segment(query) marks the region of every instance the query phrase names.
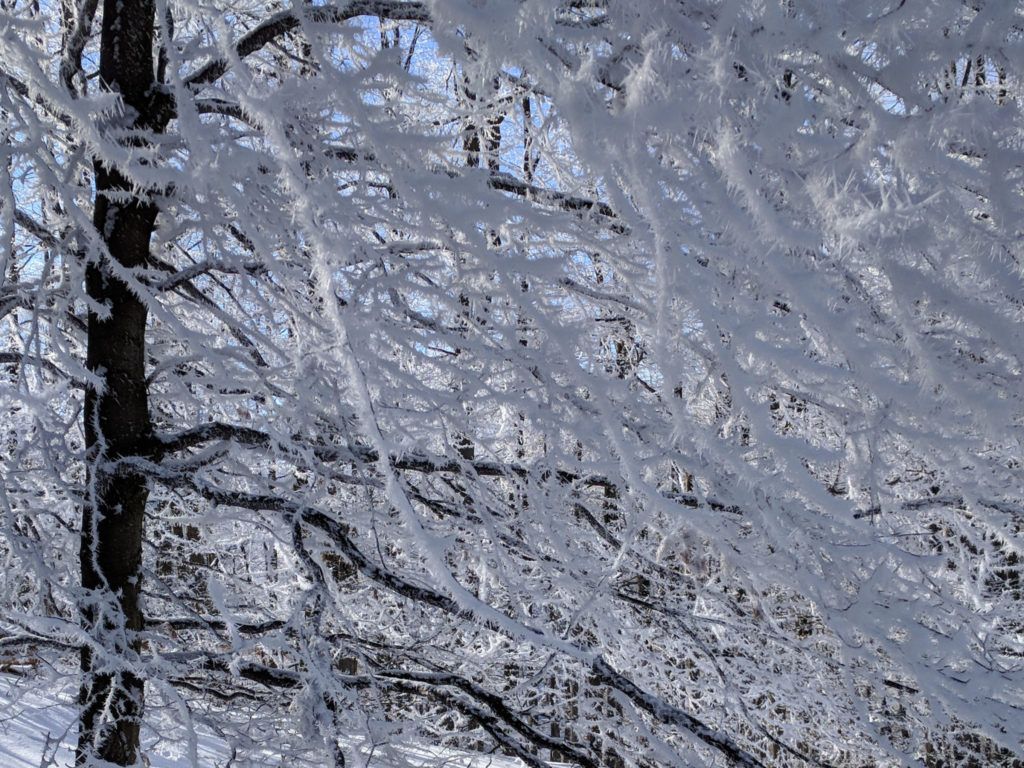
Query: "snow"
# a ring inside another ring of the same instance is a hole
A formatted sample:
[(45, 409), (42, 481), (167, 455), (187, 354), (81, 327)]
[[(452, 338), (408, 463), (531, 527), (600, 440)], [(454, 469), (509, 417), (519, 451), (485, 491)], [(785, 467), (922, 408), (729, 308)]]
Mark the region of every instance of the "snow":
[(33, 691), (22, 690), (21, 678), (6, 675), (0, 678), (0, 713), (0, 762), (9, 768), (38, 768), (49, 765), (66, 766), (73, 760), (73, 735), (70, 731), (74, 710), (68, 697), (47, 698)]
[[(25, 679), (11, 675), (1, 675), (0, 681), (0, 764), (6, 768), (70, 768), (74, 762), (74, 747), (76, 738), (74, 693), (70, 688), (62, 691), (41, 691), (33, 686), (27, 685)], [(185, 756), (175, 756), (165, 745), (155, 746), (152, 742), (144, 749), (152, 768), (195, 768)], [(228, 758), (224, 745), (208, 735), (198, 742), (199, 767), (224, 765)]]
[[(76, 735), (74, 693), (70, 687), (64, 690), (40, 690), (19, 675), (0, 674), (0, 768), (73, 768)], [(456, 752), (422, 745), (383, 749), (360, 745), (358, 750), (363, 760), (357, 764), (366, 768), (426, 768), (443, 765), (449, 768), (522, 768), (522, 763), (516, 759)], [(210, 733), (201, 733), (198, 740), (198, 762), (194, 764), (177, 744), (155, 743), (152, 734), (143, 750), (151, 768), (218, 768), (230, 764), (234, 768), (244, 768), (248, 763), (237, 759), (233, 762), (227, 745)], [(267, 759), (258, 765), (285, 765), (278, 760)], [(552, 762), (550, 768), (563, 768), (565, 764)]]

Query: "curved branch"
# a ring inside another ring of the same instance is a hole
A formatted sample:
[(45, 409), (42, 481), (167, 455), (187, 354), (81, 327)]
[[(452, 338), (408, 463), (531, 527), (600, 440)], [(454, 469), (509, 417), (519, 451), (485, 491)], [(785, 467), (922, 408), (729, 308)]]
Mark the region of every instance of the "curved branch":
[[(361, 16), (375, 16), (392, 20), (415, 21), (421, 23), (429, 22), (429, 15), (424, 4), (417, 2), (402, 2), (394, 0), (353, 0), (342, 6), (310, 6), (300, 12), (292, 9), (274, 15), (245, 34), (235, 45), (235, 55), (241, 59), (257, 52), (299, 26), (304, 19), (314, 23), (340, 23)], [(209, 62), (184, 80), (188, 87), (195, 89), (216, 81), (229, 70), (231, 64), (227, 58), (219, 58)]]
[[(457, 618), (471, 620), (486, 628), (509, 637), (514, 635), (509, 628), (458, 604), (454, 599), (431, 588), (414, 584), (371, 561), (358, 547), (341, 524), (322, 511), (275, 496), (221, 490), (198, 483), (194, 478), (167, 473), (153, 472), (154, 478), (172, 487), (187, 487), (206, 499), (216, 504), (260, 511), (276, 511), (303, 521), (324, 532), (360, 573), (396, 594), (422, 604), (431, 606)], [(654, 696), (617, 671), (600, 655), (568, 643), (560, 644), (574, 650), (577, 661), (588, 664), (598, 680), (626, 696), (637, 708), (646, 712), (660, 723), (681, 728), (728, 758), (733, 764), (747, 768), (763, 768), (764, 764), (755, 756), (738, 745), (730, 736), (707, 725), (693, 715)], [(545, 637), (541, 630), (520, 624), (520, 635), (513, 638), (519, 640), (530, 637), (543, 644)]]

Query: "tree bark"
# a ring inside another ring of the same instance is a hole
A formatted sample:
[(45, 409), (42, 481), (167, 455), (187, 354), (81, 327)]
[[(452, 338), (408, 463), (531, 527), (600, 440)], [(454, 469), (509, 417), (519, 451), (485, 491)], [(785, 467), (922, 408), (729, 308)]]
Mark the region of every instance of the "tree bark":
[[(157, 212), (156, 206), (118, 170), (96, 162), (94, 166), (96, 191), (93, 221), (108, 250), (108, 258), (93, 260), (86, 269), (86, 288), (89, 298), (109, 311), (103, 316), (90, 308), (87, 336), (87, 365), (103, 384), (86, 389), (84, 423), (88, 463), (88, 489), (82, 511), (81, 576), (85, 595), (81, 616), (90, 641), (82, 649), (79, 738), (75, 765), (87, 766), (99, 761), (121, 765), (135, 765), (140, 757), (139, 741), (144, 682), (138, 673), (139, 633), (144, 624), (140, 602), (142, 547), (148, 490), (145, 475), (127, 468), (121, 459), (146, 454), (152, 438), (145, 373), (146, 304), (109, 268), (115, 263), (130, 270), (146, 264)], [(103, 88), (121, 94), (127, 123), (141, 130), (159, 129), (147, 123), (153, 84), (154, 0), (104, 0), (101, 40), (100, 75)]]

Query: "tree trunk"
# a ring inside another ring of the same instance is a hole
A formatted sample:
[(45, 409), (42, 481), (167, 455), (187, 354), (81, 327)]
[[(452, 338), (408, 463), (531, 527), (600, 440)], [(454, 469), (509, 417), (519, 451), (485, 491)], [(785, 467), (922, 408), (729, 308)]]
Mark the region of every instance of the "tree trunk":
[[(85, 597), (81, 614), (91, 645), (83, 646), (81, 657), (82, 679), (77, 766), (103, 761), (117, 765), (135, 765), (140, 758), (139, 741), (144, 682), (138, 674), (139, 632), (143, 625), (140, 598), (144, 515), (148, 492), (145, 475), (117, 463), (124, 458), (146, 454), (152, 435), (145, 377), (145, 337), (148, 308), (122, 280), (112, 275), (108, 266), (112, 261), (129, 270), (145, 265), (158, 209), (142, 192), (127, 201), (118, 195), (133, 192), (133, 186), (120, 171), (95, 163), (94, 226), (106, 244), (111, 262), (95, 261), (87, 267), (86, 287), (89, 298), (110, 312), (103, 318), (91, 308), (88, 321), (87, 366), (104, 384), (86, 391), (84, 419), (88, 464), (88, 490), (82, 511), (81, 574)], [(104, 88), (121, 94), (128, 119), (139, 129), (155, 129), (146, 120), (153, 84), (153, 0), (104, 0), (99, 77)]]

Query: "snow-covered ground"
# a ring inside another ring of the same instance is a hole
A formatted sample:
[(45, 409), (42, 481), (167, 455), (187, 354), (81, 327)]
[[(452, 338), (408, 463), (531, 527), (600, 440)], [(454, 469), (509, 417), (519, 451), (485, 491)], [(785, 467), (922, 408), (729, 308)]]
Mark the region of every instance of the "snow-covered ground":
[(69, 701), (61, 701), (62, 696), (50, 701), (30, 691), (22, 690), (21, 678), (5, 675), (0, 677), (0, 763), (7, 768), (38, 768), (50, 765), (63, 766), (69, 764), (72, 753), (74, 733), (69, 731), (73, 710)]
[[(25, 679), (14, 675), (0, 675), (0, 768), (65, 768), (73, 765), (76, 734), (75, 722), (74, 691), (69, 689), (44, 693), (26, 683)], [(225, 765), (228, 759), (222, 746), (212, 738), (198, 743), (198, 763), (201, 768), (213, 768)], [(152, 768), (194, 768), (186, 756), (169, 754), (167, 750), (151, 746), (146, 752)]]
[[(71, 768), (74, 762), (75, 724), (74, 690), (70, 689), (41, 693), (19, 676), (0, 673), (0, 768)], [(523, 768), (518, 760), (484, 755), (461, 754), (424, 747), (404, 746), (399, 749), (375, 750), (361, 749), (363, 760), (356, 764), (361, 768), (380, 768), (444, 766), (448, 768)], [(200, 736), (197, 746), (197, 762), (193, 762), (179, 745), (144, 743), (144, 751), (152, 768), (228, 768), (246, 768), (248, 761), (232, 760), (225, 744), (212, 735)]]

